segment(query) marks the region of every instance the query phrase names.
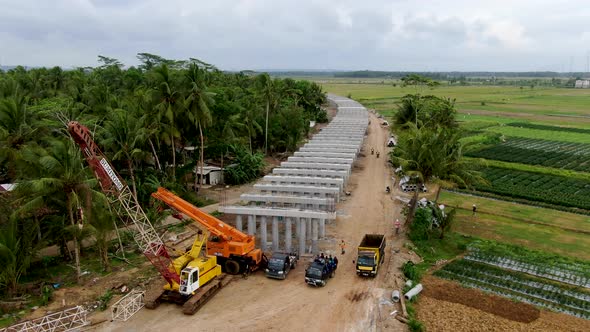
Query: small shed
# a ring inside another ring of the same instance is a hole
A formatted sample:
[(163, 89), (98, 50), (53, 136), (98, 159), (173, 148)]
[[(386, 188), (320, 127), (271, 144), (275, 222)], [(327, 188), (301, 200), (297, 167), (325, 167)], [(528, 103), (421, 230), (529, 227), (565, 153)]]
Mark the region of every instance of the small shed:
[(199, 179), (203, 176), (203, 184), (210, 185), (215, 185), (223, 183), (224, 177), (224, 173), (223, 175), (224, 170), (220, 167), (214, 166), (204, 166), (202, 175), (201, 173), (201, 167), (196, 167), (195, 173), (196, 173)]
[(0, 184), (0, 193), (8, 192), (14, 190), (14, 189), (16, 185), (17, 184), (13, 184), (9, 183), (10, 184)]

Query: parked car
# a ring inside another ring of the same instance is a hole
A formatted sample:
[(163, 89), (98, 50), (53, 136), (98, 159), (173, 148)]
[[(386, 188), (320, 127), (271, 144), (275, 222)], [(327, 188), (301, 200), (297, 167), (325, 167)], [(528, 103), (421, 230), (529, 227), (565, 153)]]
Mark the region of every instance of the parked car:
[(271, 278), (282, 279), (286, 279), (287, 275), (290, 271), (290, 270), (295, 268), (297, 264), (299, 256), (298, 254), (294, 253), (275, 252), (269, 259), (267, 267), (265, 271), (267, 277)]

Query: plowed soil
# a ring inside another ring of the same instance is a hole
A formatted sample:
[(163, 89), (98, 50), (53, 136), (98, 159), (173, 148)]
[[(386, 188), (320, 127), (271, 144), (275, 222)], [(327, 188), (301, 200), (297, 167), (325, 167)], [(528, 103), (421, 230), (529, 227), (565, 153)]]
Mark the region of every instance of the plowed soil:
[(489, 294), (485, 294), (478, 290), (470, 288), (466, 288), (456, 283), (440, 279), (432, 276), (429, 276), (423, 279), (423, 284), (429, 285), (423, 290), (423, 295), (436, 299), (461, 304), (493, 314), (514, 321), (529, 323), (539, 318), (540, 314), (540, 310), (531, 305), (523, 303), (518, 303), (506, 298)]
[(529, 305), (482, 292), (474, 289), (465, 288), (454, 282), (428, 276), (423, 279), (424, 290), (418, 302), (417, 313), (418, 319), (424, 323), (428, 331), (446, 332), (467, 331), (578, 331), (590, 331), (590, 321), (563, 314), (560, 314), (538, 309)]

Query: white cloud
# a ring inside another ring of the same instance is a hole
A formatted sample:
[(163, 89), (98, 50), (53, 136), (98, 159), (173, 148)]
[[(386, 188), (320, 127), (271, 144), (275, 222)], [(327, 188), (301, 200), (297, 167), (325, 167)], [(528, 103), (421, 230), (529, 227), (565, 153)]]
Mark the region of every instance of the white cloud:
[(101, 54), (118, 58), (129, 65), (136, 64), (135, 53), (150, 52), (170, 58), (198, 57), (226, 69), (261, 68), (427, 70), (558, 70), (574, 55), (581, 65), (588, 49), (590, 7), (581, 6), (578, 1), (520, 0), (472, 1), (348, 0), (335, 1), (323, 0), (248, 0), (166, 0), (61, 0), (45, 1), (23, 0), (0, 0), (0, 61), (5, 64), (80, 66), (96, 64), (96, 55)]

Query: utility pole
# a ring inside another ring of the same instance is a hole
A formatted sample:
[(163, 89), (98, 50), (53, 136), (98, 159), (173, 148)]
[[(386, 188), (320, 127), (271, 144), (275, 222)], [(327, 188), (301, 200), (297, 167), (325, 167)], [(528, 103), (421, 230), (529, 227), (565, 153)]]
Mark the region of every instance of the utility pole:
[(590, 76), (590, 51), (587, 51), (586, 62), (586, 74)]

